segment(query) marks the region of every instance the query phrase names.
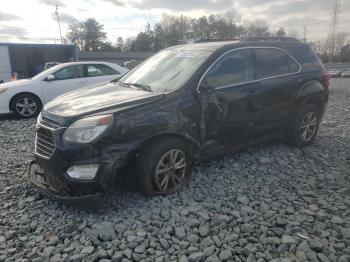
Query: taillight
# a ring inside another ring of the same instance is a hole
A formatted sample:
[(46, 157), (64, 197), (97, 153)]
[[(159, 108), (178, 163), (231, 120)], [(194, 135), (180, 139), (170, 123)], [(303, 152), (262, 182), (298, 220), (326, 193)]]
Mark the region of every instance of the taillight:
[(328, 88), (329, 87), (330, 77), (329, 72), (328, 74), (327, 70), (324, 70), (323, 75), (323, 79), (326, 87)]

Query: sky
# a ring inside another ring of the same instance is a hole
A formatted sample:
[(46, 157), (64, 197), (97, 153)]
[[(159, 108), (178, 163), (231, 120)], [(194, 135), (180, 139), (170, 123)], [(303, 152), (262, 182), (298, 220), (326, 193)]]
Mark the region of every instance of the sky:
[[(67, 32), (69, 25), (88, 18), (94, 18), (103, 24), (109, 40), (114, 44), (119, 36), (125, 38), (134, 36), (145, 28), (147, 23), (153, 24), (160, 20), (162, 13), (177, 15), (181, 14), (195, 17), (217, 13), (221, 13), (233, 9), (239, 13), (242, 22), (260, 19), (265, 20), (273, 31), (282, 26), (288, 32), (297, 32), (301, 37), (306, 26), (307, 37), (310, 41), (326, 37), (330, 29), (331, 13), (333, 0), (0, 0), (1, 5), (0, 14), (0, 42), (60, 43), (60, 38), (57, 20), (55, 13), (55, 5), (58, 5), (63, 36)], [(341, 0), (341, 10), (339, 18), (339, 31), (350, 33), (350, 0)]]

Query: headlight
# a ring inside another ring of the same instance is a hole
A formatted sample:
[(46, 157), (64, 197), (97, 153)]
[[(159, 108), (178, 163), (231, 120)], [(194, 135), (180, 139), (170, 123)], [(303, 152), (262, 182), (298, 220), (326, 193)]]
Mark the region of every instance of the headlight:
[(7, 88), (0, 88), (0, 94), (4, 93), (6, 90), (7, 92)]
[(101, 135), (108, 127), (112, 123), (113, 119), (113, 115), (101, 115), (97, 116), (89, 117), (78, 120), (71, 125), (69, 127), (64, 133), (63, 138), (66, 142), (71, 143), (78, 143), (83, 144), (90, 143)]

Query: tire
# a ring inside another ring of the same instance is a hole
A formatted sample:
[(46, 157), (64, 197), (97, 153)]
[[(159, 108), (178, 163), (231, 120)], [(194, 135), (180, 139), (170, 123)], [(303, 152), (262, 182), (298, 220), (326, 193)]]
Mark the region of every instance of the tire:
[(321, 117), (320, 111), (316, 105), (306, 104), (300, 109), (295, 118), (292, 125), (289, 135), (289, 141), (292, 146), (299, 147), (304, 147), (309, 145), (313, 143), (313, 142), (317, 136), (319, 128)]
[(16, 115), (17, 116), (21, 118), (30, 118), (38, 116), (42, 108), (42, 104), (40, 100), (35, 95), (24, 93), (25, 94), (20, 94), (14, 97), (11, 101), (10, 107), (11, 109)]
[[(135, 172), (136, 183), (141, 193), (146, 196), (167, 195), (180, 191), (183, 187), (188, 182), (192, 172), (192, 159), (189, 148), (181, 139), (174, 138), (155, 140), (152, 144), (148, 144), (141, 152), (137, 160)], [(175, 163), (171, 164), (171, 155), (175, 156), (178, 167), (177, 169)], [(168, 182), (164, 181), (166, 176), (168, 176)], [(183, 162), (184, 168), (180, 168)], [(184, 157), (183, 161), (180, 160)]]

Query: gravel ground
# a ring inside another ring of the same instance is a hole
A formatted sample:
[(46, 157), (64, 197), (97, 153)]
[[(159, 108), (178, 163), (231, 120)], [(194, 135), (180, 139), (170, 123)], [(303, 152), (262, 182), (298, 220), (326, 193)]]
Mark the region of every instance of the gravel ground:
[(349, 172), (350, 164), (345, 159), (350, 156), (350, 79), (332, 79), (330, 102), (317, 141), (303, 152), (279, 142), (254, 147), (237, 154), (232, 154), (209, 162), (198, 168), (191, 184), (181, 192), (172, 196), (146, 199), (132, 189), (119, 190), (112, 198), (107, 208), (96, 212), (87, 212), (62, 206), (40, 195), (24, 176), (26, 164), (33, 156), (33, 137), (34, 121), (9, 118), (0, 121), (0, 208), (0, 261), (169, 261), (329, 261), (350, 262), (350, 185)]

